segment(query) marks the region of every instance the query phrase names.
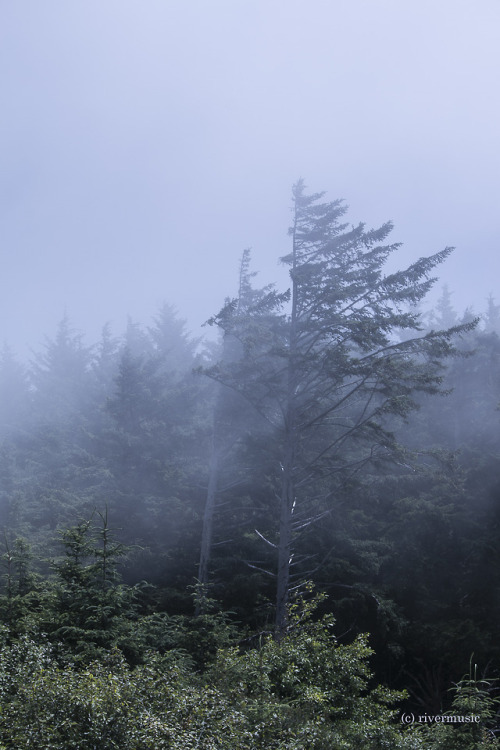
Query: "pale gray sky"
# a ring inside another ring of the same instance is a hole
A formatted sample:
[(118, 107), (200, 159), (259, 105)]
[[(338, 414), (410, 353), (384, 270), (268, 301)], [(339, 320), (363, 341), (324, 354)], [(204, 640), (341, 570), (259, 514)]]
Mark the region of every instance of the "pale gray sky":
[(377, 226), (389, 218), (395, 222), (394, 239), (405, 242), (397, 262), (399, 266), (453, 244), (458, 250), (441, 270), (442, 281), (452, 288), (457, 309), (473, 304), (480, 311), (490, 291), (499, 299), (500, 173), (498, 74), (500, 70), (500, 0), (300, 0), (43, 0), (0, 2), (0, 235), (2, 258), (0, 285), (0, 336), (22, 353), (52, 334), (66, 310), (76, 328), (87, 332), (89, 342), (95, 341), (104, 322), (111, 321), (115, 334), (123, 331), (128, 314), (147, 325), (164, 300), (175, 305), (194, 331), (235, 291), (238, 261), (243, 247), (251, 246), (262, 284), (284, 277), (276, 259), (287, 252), (291, 184), (302, 175), (312, 191), (326, 190), (330, 198), (344, 197), (350, 206), (349, 219)]

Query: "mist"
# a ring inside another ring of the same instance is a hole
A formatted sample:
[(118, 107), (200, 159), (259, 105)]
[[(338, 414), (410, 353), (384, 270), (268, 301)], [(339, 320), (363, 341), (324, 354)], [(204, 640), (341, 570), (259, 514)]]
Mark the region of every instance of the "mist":
[(291, 186), (302, 176), (312, 191), (326, 190), (330, 199), (344, 198), (350, 206), (349, 220), (377, 226), (390, 219), (403, 246), (396, 261), (399, 267), (451, 244), (457, 249), (441, 272), (459, 310), (471, 306), (481, 310), (489, 293), (495, 294), (499, 154), (497, 144), (498, 103), (495, 96), (500, 9), (494, 0), (473, 7), (464, 2), (404, 4), (396, 2), (292, 2), (214, 3), (148, 2), (145, 7), (126, 2), (48, 2), (39, 7), (20, 2), (1, 8), (1, 82), (5, 115), (1, 124), (0, 222), (4, 262), (1, 299), (2, 338), (23, 356), (53, 332), (65, 313), (94, 342), (106, 321), (121, 333), (128, 317), (146, 324), (165, 302), (173, 304), (194, 332), (236, 291), (238, 260), (244, 247), (250, 247), (263, 284), (285, 278), (276, 260), (287, 252)]
[[(500, 747), (497, 707), (500, 653), (496, 626), (500, 613), (498, 426), (500, 395), (499, 203), (498, 96), (500, 5), (494, 0), (405, 3), (395, 0), (147, 1), (120, 0), (29, 3), (21, 1), (0, 7), (0, 81), (5, 116), (0, 120), (0, 231), (3, 255), (0, 302), (0, 746), (133, 747), (228, 747), (382, 747), (440, 750), (451, 745)], [(464, 718), (461, 727), (444, 725), (448, 716)]]

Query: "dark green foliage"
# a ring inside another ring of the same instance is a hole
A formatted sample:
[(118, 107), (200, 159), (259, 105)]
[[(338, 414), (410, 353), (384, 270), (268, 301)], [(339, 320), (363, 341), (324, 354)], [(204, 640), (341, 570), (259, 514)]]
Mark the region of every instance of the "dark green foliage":
[(124, 552), (123, 545), (115, 542), (106, 512), (97, 516), (97, 524), (93, 523), (94, 519), (83, 522), (61, 533), (61, 539), (64, 550), (64, 559), (54, 564), (56, 578), (53, 588), (54, 599), (52, 607), (45, 615), (47, 619), (41, 625), (44, 631), (48, 633), (52, 641), (63, 644), (72, 658), (87, 662), (91, 659), (101, 657), (114, 647), (118, 646), (131, 658), (136, 651), (133, 640), (132, 624), (136, 617), (134, 605), (134, 590), (119, 583), (116, 565)]
[(47, 647), (26, 639), (3, 649), (0, 658), (0, 698), (3, 708), (0, 719), (0, 747), (14, 747), (19, 750), (35, 747), (40, 748), (91, 750), (97, 747), (101, 750), (182, 750), (200, 747), (217, 749), (248, 746), (244, 743), (248, 736), (243, 717), (228, 705), (220, 693), (200, 685), (173, 661), (151, 656), (148, 664), (131, 671), (119, 654), (112, 654), (103, 662), (95, 662), (82, 670), (76, 670), (71, 664), (59, 667)]
[(6, 642), (0, 652), (0, 742), (21, 749), (32, 747), (123, 749), (148, 750), (199, 748), (207, 750), (274, 748), (278, 750), (332, 750), (357, 746), (373, 750), (421, 747), (414, 736), (402, 733), (398, 724), (393, 721), (395, 713), (390, 707), (397, 696), (384, 689), (369, 690), (367, 660), (370, 652), (362, 638), (350, 646), (337, 646), (331, 631), (332, 622), (327, 618), (316, 624), (312, 618), (313, 604), (298, 604), (291, 612), (292, 628), (280, 645), (266, 637), (252, 650), (240, 653), (236, 647), (220, 650), (214, 664), (203, 677), (192, 673), (174, 656), (150, 655), (143, 665), (130, 669), (117, 651), (77, 671), (71, 664), (60, 666), (47, 645), (25, 637), (9, 646)]
[(257, 646), (242, 654), (235, 648), (221, 651), (209, 677), (253, 723), (257, 748), (303, 748), (319, 749), (353, 747), (373, 748), (417, 746), (401, 735), (393, 721), (396, 714), (390, 707), (401, 696), (381, 688), (368, 690), (370, 673), (366, 660), (372, 652), (362, 636), (349, 645), (339, 646), (333, 634), (333, 620), (329, 615), (316, 622), (312, 615), (322, 597), (309, 602), (299, 601), (290, 606), (290, 626), (286, 636), (278, 643), (270, 634), (260, 636)]
[(30, 546), (25, 539), (19, 538), (10, 541), (5, 533), (3, 543), (4, 552), (2, 556), (2, 588), (0, 596), (0, 613), (1, 621), (7, 625), (13, 635), (25, 632), (30, 629), (30, 623), (36, 621), (37, 613), (48, 605), (44, 582), (32, 571), (32, 563), (33, 557)]
[(493, 750), (500, 747), (500, 741), (493, 730), (498, 707), (499, 699), (492, 694), (492, 681), (477, 678), (477, 665), (473, 666), (471, 657), (469, 673), (460, 680), (452, 689), (453, 697), (450, 711), (441, 716), (439, 722), (434, 722), (432, 726), (420, 727), (420, 735), (423, 741), (423, 747), (432, 750), (474, 750), (482, 748)]

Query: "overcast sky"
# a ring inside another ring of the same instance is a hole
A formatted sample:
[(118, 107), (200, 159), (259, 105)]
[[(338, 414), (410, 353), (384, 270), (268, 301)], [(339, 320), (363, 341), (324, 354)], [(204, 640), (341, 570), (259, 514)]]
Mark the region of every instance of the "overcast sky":
[(441, 284), (449, 284), (457, 310), (471, 305), (480, 312), (490, 292), (500, 301), (500, 157), (499, 140), (500, 0), (189, 0), (0, 0), (0, 233), (2, 257), (0, 284), (0, 337), (22, 354), (53, 334), (65, 312), (92, 344), (107, 320), (120, 335), (128, 317), (148, 325), (163, 301), (174, 304), (194, 332), (236, 291), (238, 261), (243, 248), (250, 246), (261, 283), (285, 280), (276, 259), (287, 252), (291, 185), (302, 175), (311, 191), (326, 190), (330, 199), (341, 197), (350, 205), (348, 220), (376, 226), (391, 218), (395, 225), (393, 239), (405, 243), (396, 262), (400, 266), (454, 244), (456, 253), (441, 269)]

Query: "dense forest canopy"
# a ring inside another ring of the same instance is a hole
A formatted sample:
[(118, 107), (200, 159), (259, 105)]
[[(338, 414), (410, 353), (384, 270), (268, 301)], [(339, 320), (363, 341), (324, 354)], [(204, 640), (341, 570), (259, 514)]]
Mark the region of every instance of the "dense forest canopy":
[[(97, 344), (89, 345), (66, 317), (29, 364), (22, 364), (7, 346), (0, 355), (0, 518), (3, 531), (3, 557), (0, 748), (41, 746), (167, 748), (495, 747), (495, 682), (500, 666), (498, 639), (500, 482), (498, 477), (500, 378), (500, 308), (492, 297), (476, 319), (470, 310), (457, 314), (447, 286), (432, 312), (422, 313), (423, 302), (450, 249), (420, 259), (403, 271), (385, 272), (387, 257), (396, 256), (400, 245), (388, 242), (390, 223), (375, 230), (346, 223), (344, 203), (307, 194), (301, 181), (294, 187), (290, 254), (281, 260), (290, 268), (290, 288), (256, 287), (249, 250), (243, 253), (238, 291), (209, 322), (222, 332), (216, 344), (193, 339), (173, 308), (166, 303), (147, 327), (130, 322), (124, 334), (115, 338), (106, 325)], [(402, 732), (399, 719), (402, 709), (413, 715), (478, 714), (480, 721), (469, 726), (414, 726)], [(116, 705), (111, 681), (124, 697), (121, 709)]]

